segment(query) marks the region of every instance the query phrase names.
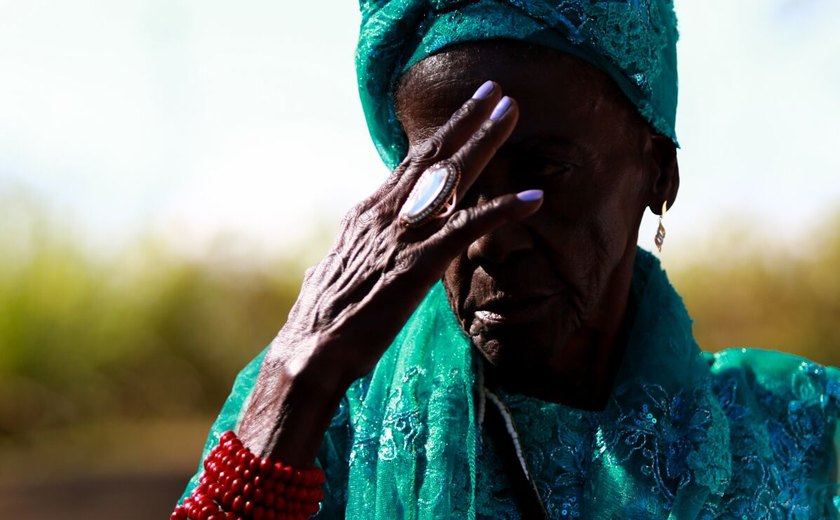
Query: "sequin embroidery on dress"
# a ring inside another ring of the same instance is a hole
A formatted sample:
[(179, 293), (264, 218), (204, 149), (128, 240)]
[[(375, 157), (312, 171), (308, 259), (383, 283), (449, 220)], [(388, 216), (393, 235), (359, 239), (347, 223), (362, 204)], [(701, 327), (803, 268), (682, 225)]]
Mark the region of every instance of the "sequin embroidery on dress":
[[(505, 401), (514, 415), (526, 456), (551, 518), (666, 518), (674, 510), (677, 493), (692, 483), (702, 482), (711, 485), (716, 481), (707, 474), (718, 469), (727, 474), (727, 468), (717, 468), (713, 455), (719, 456), (722, 451), (712, 417), (718, 408), (703, 409), (697, 405), (709, 396), (704, 388), (690, 396), (684, 391), (670, 396), (658, 385), (644, 385), (634, 390), (646, 397), (627, 409), (615, 400), (602, 412), (586, 412), (523, 396), (505, 395)], [(506, 518), (521, 518), (505, 484), (496, 484), (492, 498), (480, 495), (477, 510), (480, 518), (493, 518), (502, 502)], [(497, 462), (487, 457), (479, 467), (479, 490), (483, 489), (490, 475), (498, 475)], [(625, 491), (612, 497), (607, 490), (617, 483)], [(484, 441), (480, 450), (493, 451)]]
[[(505, 402), (514, 416), (526, 458), (551, 518), (603, 518), (792, 519), (838, 518), (837, 484), (832, 483), (832, 438), (838, 414), (837, 379), (826, 379), (825, 368), (807, 362), (791, 376), (789, 391), (750, 385), (748, 376), (728, 368), (711, 378), (712, 392), (724, 411), (726, 428), (715, 424), (716, 407), (696, 406), (704, 393), (667, 395), (654, 385), (644, 388), (647, 399), (632, 411), (613, 406), (602, 412), (585, 412), (519, 395), (502, 394)], [(510, 494), (509, 485), (489, 439), (483, 435), (479, 450), (477, 519), (520, 519), (520, 513)], [(603, 510), (603, 504), (596, 504), (598, 471), (593, 470), (605, 461), (622, 466), (623, 478), (637, 480), (640, 493), (631, 495), (626, 503), (611, 505), (612, 516), (602, 517), (593, 512)], [(692, 516), (677, 515), (679, 490), (689, 482), (713, 482), (704, 472), (720, 471), (727, 476), (719, 494), (710, 494)], [(719, 444), (701, 456), (693, 447), (699, 443)], [(731, 465), (731, 473), (721, 466), (721, 458)], [(714, 438), (728, 432), (728, 439)]]

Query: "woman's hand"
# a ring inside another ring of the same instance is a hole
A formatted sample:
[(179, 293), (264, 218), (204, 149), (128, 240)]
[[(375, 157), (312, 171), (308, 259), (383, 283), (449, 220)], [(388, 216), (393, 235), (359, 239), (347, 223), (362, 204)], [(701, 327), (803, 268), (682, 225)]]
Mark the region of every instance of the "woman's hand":
[(440, 278), (450, 261), (477, 239), (509, 221), (526, 217), (538, 209), (543, 199), (535, 192), (529, 196), (505, 195), (473, 207), (459, 208), (446, 218), (437, 218), (416, 228), (407, 228), (400, 224), (399, 213), (415, 183), (424, 171), (441, 160), (451, 160), (461, 173), (455, 200), (460, 200), (511, 133), (519, 116), (515, 101), (501, 97), (501, 89), (493, 83), (482, 88), (431, 137), (411, 148), (407, 158), (375, 193), (353, 208), (342, 221), (338, 240), (324, 260), (306, 272), (298, 300), (265, 357), (257, 384), (239, 430), (240, 437), (256, 454), (269, 455), (293, 465), (311, 466), (325, 431), (342, 395), (353, 381), (371, 370), (430, 288)]

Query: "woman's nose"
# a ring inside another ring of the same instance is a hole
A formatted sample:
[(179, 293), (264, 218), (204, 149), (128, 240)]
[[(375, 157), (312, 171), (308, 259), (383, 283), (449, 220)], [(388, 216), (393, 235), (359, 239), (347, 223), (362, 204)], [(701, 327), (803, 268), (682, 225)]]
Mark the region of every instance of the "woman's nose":
[[(522, 222), (509, 222), (473, 242), (467, 249), (467, 255), (470, 260), (480, 265), (502, 264), (508, 261), (512, 257), (531, 248), (533, 244), (529, 230)], [(472, 193), (476, 199), (476, 203), (482, 203), (504, 194), (515, 193), (518, 189), (513, 161), (503, 153), (497, 153), (473, 186)]]
[(481, 237), (470, 245), (467, 250), (467, 256), (469, 260), (477, 264), (486, 266), (504, 264), (517, 255), (531, 249), (533, 243), (528, 229), (521, 223), (512, 222), (505, 224), (493, 231)]

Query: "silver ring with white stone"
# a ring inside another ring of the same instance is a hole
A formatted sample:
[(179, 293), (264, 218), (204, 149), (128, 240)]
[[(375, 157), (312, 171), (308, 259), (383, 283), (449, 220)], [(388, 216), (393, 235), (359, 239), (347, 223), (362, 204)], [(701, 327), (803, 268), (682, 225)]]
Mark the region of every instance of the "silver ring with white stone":
[(452, 161), (444, 160), (428, 168), (420, 177), (408, 196), (399, 213), (399, 220), (401, 225), (407, 228), (420, 227), (435, 218), (448, 216), (455, 209), (457, 188), (461, 173)]

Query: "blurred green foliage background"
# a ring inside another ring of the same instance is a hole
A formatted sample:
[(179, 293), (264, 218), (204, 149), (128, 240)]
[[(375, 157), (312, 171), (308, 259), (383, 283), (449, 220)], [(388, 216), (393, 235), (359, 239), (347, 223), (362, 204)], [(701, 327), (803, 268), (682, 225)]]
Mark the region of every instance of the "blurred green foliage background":
[[(226, 394), (236, 372), (273, 338), (296, 295), (305, 261), (326, 249), (327, 239), (316, 240), (308, 251), (297, 251), (259, 262), (229, 253), (223, 239), (215, 249), (193, 259), (149, 235), (125, 248), (98, 252), (73, 231), (72, 226), (51, 215), (30, 198), (3, 197), (4, 229), (0, 230), (0, 406), (0, 478), (15, 483), (62, 478), (76, 480), (81, 473), (157, 472), (172, 475), (161, 500), (174, 501), (184, 480), (197, 461), (203, 435)], [(840, 215), (834, 215), (820, 228), (804, 231), (801, 245), (782, 245), (754, 235), (747, 223), (740, 228), (723, 225), (713, 228), (710, 237), (668, 257), (668, 242), (664, 262), (694, 317), (697, 340), (708, 351), (730, 346), (757, 346), (788, 351), (827, 364), (840, 365)]]

